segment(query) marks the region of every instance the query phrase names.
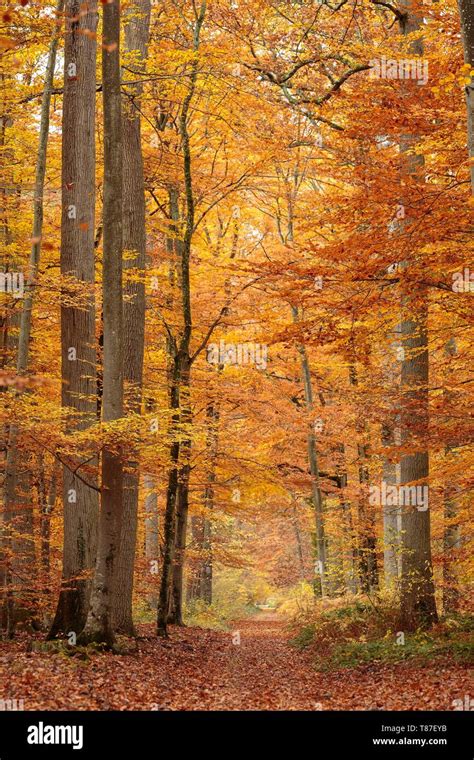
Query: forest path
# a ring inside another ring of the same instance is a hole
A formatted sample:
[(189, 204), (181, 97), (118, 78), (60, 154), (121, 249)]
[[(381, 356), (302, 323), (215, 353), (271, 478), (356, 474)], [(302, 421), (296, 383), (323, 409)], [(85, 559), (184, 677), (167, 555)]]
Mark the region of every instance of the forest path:
[(24, 699), (24, 709), (117, 710), (371, 710), (395, 709), (400, 710), (452, 709), (452, 701), (472, 692), (468, 669), (447, 661), (421, 668), (405, 663), (394, 665), (369, 664), (356, 668), (327, 673), (317, 672), (312, 665), (310, 653), (302, 653), (289, 644), (286, 622), (274, 614), (263, 612), (258, 615), (235, 623), (232, 631), (225, 632), (196, 628), (172, 628), (170, 640), (155, 639), (152, 626), (142, 626), (142, 632), (150, 638), (139, 639), (137, 652), (129, 655), (97, 654), (88, 659), (26, 651), (25, 642), (12, 642), (0, 657), (0, 698)]

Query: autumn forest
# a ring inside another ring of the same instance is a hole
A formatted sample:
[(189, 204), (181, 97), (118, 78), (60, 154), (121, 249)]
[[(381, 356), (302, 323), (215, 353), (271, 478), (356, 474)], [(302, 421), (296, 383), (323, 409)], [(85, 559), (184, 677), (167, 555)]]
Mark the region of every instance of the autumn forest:
[(474, 4), (469, 0), (20, 0), (0, 9), (0, 451), (0, 710), (306, 710), (473, 710), (472, 532), (474, 331)]

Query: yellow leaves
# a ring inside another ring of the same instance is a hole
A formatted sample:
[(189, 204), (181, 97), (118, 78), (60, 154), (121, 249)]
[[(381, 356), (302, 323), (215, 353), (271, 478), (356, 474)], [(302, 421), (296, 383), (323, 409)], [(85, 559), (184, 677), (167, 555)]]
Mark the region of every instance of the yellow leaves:
[[(460, 69), (461, 76), (457, 77), (457, 81), (461, 86), (470, 85), (474, 76), (474, 70), (469, 63), (465, 63)], [(453, 76), (455, 75), (450, 75)]]

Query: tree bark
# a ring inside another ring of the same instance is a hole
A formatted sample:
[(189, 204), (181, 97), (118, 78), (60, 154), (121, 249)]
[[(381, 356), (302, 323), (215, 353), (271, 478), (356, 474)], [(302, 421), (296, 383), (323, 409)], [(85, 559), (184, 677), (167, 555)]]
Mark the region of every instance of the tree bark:
[[(144, 278), (146, 259), (145, 195), (141, 139), (140, 100), (143, 90), (141, 83), (127, 87), (128, 102), (124, 103), (122, 120), (123, 140), (123, 248), (126, 253), (123, 264), (124, 268), (124, 378), (126, 385), (126, 410), (139, 415), (141, 409), (142, 395), (145, 324), (145, 287)], [(117, 589), (115, 615), (116, 629), (128, 635), (134, 635), (132, 608), (133, 582), (136, 544), (139, 486), (139, 471), (138, 454), (133, 451), (124, 471), (123, 517), (117, 571)], [(138, 52), (138, 60), (134, 65), (137, 80), (144, 73), (149, 33), (151, 6), (150, 0), (134, 0), (127, 10), (125, 18), (125, 48), (127, 52), (134, 51)], [(129, 270), (132, 277), (126, 278)]]
[[(400, 485), (416, 483), (427, 484), (429, 475), (429, 458), (427, 446), (429, 419), (428, 393), (429, 367), (427, 321), (428, 315), (428, 299), (426, 287), (420, 284), (416, 287), (402, 279), (401, 318), (400, 336), (404, 354), (401, 367), (401, 408), (400, 412), (401, 446), (413, 452), (402, 457), (400, 465)], [(437, 621), (431, 554), (430, 508), (404, 504), (401, 509), (402, 523), (401, 558), (400, 623), (404, 630), (414, 630), (421, 626), (429, 626)], [(402, 159), (402, 171), (416, 181), (422, 180), (422, 162), (412, 151), (416, 143), (416, 136), (407, 133), (400, 141), (400, 151)], [(405, 12), (400, 24), (402, 34), (406, 35), (420, 28), (421, 21), (411, 10), (411, 0), (406, 0), (403, 5)], [(423, 55), (423, 43), (419, 41), (413, 45), (413, 53)], [(405, 208), (410, 209), (410, 198), (405, 198), (404, 202)], [(408, 226), (410, 222), (408, 213), (404, 227)], [(408, 263), (404, 262), (401, 268), (406, 270)]]
[[(103, 37), (102, 70), (104, 122), (104, 190), (103, 213), (103, 326), (104, 330), (102, 415), (104, 423), (112, 422), (123, 417), (123, 325), (122, 268), (122, 123), (120, 69), (120, 1), (115, 0), (103, 6)], [(123, 479), (122, 448), (120, 443), (107, 442), (103, 447), (101, 477), (101, 502), (97, 558), (89, 610), (85, 627), (79, 638), (84, 643), (94, 641), (110, 647), (114, 642), (114, 623), (113, 616), (123, 503)]]
[[(97, 3), (89, 3), (87, 13), (81, 13), (81, 0), (66, 0), (62, 152), (61, 272), (63, 280), (63, 298), (61, 306), (61, 339), (62, 405), (67, 411), (66, 430), (69, 434), (86, 429), (96, 423), (97, 408), (96, 395), (96, 354), (94, 285), (95, 279), (94, 237), (95, 231), (95, 132)], [(55, 617), (48, 638), (71, 632), (80, 633), (86, 620), (91, 584), (90, 576), (93, 570), (96, 556), (98, 509), (98, 492), (75, 476), (71, 470), (76, 467), (82, 467), (81, 473), (91, 485), (97, 487), (97, 457), (87, 462), (85, 457), (75, 456), (70, 467), (63, 467), (63, 557), (62, 584)]]

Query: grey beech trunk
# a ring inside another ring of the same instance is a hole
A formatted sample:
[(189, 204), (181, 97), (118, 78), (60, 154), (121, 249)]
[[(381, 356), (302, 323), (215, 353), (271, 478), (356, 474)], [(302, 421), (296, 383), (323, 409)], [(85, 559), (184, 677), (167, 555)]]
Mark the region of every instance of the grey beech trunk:
[[(428, 435), (429, 417), (428, 383), (429, 377), (428, 332), (428, 296), (426, 287), (420, 283), (414, 288), (413, 284), (406, 285), (402, 276), (400, 340), (404, 351), (401, 366), (401, 402), (400, 417), (401, 445), (411, 453), (402, 456), (400, 464), (400, 485), (427, 484), (429, 475)], [(400, 623), (404, 630), (414, 630), (421, 626), (428, 626), (437, 620), (431, 553), (430, 506), (423, 504), (405, 504), (401, 506), (402, 539), (401, 544)], [(404, 134), (400, 141), (400, 152), (402, 160), (402, 172), (416, 182), (423, 182), (423, 161), (412, 152), (417, 140), (416, 135)], [(405, 13), (400, 22), (401, 32), (406, 35), (420, 28), (421, 19), (411, 12), (411, 4), (408, 0), (401, 5)], [(404, 227), (409, 226), (411, 198), (407, 197), (402, 199), (408, 214)], [(412, 45), (413, 53), (422, 56), (424, 46), (420, 40)], [(405, 270), (409, 263), (403, 262), (401, 268)]]
[[(127, 85), (123, 109), (123, 215), (124, 283), (123, 323), (124, 331), (124, 378), (126, 385), (126, 406), (128, 411), (139, 414), (141, 409), (142, 396), (145, 320), (145, 285), (144, 280), (146, 261), (145, 195), (141, 139), (140, 100), (142, 93), (142, 84)], [(118, 630), (129, 635), (134, 635), (132, 608), (133, 582), (136, 544), (139, 486), (139, 471), (138, 454), (132, 451), (124, 471), (123, 515), (117, 571), (117, 588), (115, 613), (115, 625)], [(151, 6), (150, 0), (134, 0), (127, 9), (124, 26), (126, 51), (136, 51), (138, 57), (133, 66), (133, 73), (128, 72), (127, 78), (139, 80), (144, 73), (149, 33)], [(131, 270), (131, 277), (127, 279), (127, 270)]]
[[(120, 65), (120, 1), (115, 0), (103, 6), (102, 83), (103, 91), (104, 137), (103, 262), (103, 378), (102, 417), (104, 423), (112, 422), (123, 417), (123, 326), (122, 269), (122, 123)], [(123, 477), (122, 448), (119, 442), (108, 442), (102, 447), (101, 498), (97, 558), (86, 625), (80, 637), (81, 642), (96, 641), (111, 647), (114, 641), (114, 628), (113, 613), (117, 574), (117, 557), (119, 549), (123, 502)]]
[[(96, 53), (97, 3), (89, 2), (88, 13), (81, 13), (81, 0), (66, 0), (65, 14), (64, 88), (62, 126), (62, 202), (61, 225), (61, 269), (63, 293), (61, 308), (61, 339), (62, 403), (67, 415), (65, 424), (67, 433), (84, 430), (97, 422), (95, 308), (94, 288), (95, 274), (94, 238), (95, 230), (95, 159)], [(63, 469), (62, 487), (63, 501), (63, 556), (62, 585), (54, 620), (49, 634), (50, 638), (71, 632), (79, 633), (84, 625), (88, 608), (92, 574), (96, 557), (98, 511), (97, 458), (89, 459), (76, 456)], [(81, 480), (73, 474), (73, 468), (80, 468)]]

